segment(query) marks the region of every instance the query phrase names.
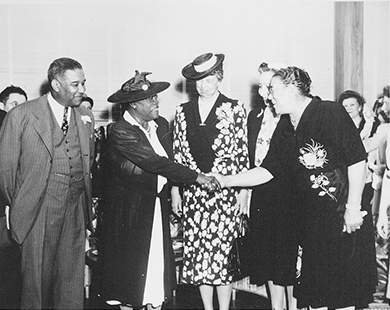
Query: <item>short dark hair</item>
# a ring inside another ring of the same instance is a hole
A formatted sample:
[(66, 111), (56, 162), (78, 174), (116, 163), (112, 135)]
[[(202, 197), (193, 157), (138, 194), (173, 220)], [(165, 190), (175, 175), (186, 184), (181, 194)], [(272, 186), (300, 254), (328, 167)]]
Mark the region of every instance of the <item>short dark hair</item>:
[(11, 94), (16, 93), (22, 95), (28, 100), (28, 98), (26, 92), (21, 88), (17, 86), (11, 85), (7, 87), (0, 93), (0, 102), (6, 103), (6, 102)]
[(85, 101), (89, 102), (91, 106), (91, 109), (93, 107), (94, 103), (93, 99), (90, 97), (87, 96), (82, 98), (82, 102)]
[(57, 77), (59, 77), (63, 76), (66, 71), (69, 70), (82, 69), (82, 65), (77, 61), (73, 59), (64, 57), (63, 58), (59, 58), (53, 61), (50, 65), (47, 73), (48, 77), (49, 84), (51, 84), (51, 81)]
[(294, 84), (298, 90), (301, 95), (311, 97), (310, 93), (312, 80), (307, 72), (303, 69), (293, 66), (288, 67), (279, 69), (273, 76), (280, 78), (285, 85)]
[(341, 105), (342, 104), (344, 100), (351, 98), (355, 98), (357, 101), (360, 107), (363, 107), (365, 100), (363, 96), (357, 92), (352, 90), (347, 90), (340, 94), (338, 101)]
[(390, 97), (390, 85), (386, 86), (383, 88), (383, 96)]

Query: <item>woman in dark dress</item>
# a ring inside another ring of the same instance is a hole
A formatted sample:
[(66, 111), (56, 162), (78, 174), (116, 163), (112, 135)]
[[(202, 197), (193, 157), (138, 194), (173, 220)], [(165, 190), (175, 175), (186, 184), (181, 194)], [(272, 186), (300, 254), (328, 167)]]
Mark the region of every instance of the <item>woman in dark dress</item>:
[(170, 207), (168, 203), (168, 188), (167, 179), (191, 184), (197, 182), (212, 189), (215, 180), (173, 162), (172, 157), (172, 141), (167, 120), (159, 115), (159, 102), (157, 94), (169, 87), (169, 82), (151, 82), (146, 79), (147, 72), (140, 73), (136, 70), (136, 75), (122, 85), (121, 89), (109, 97), (107, 101), (122, 104), (125, 111), (120, 119), (109, 127), (108, 140), (108, 176), (107, 204), (104, 210), (104, 248), (102, 270), (102, 296), (110, 305), (118, 305), (122, 308), (140, 308), (144, 306), (158, 308), (172, 296), (172, 292), (176, 284), (176, 278), (173, 251), (171, 242), (169, 221)]
[(372, 168), (376, 161), (377, 149), (370, 149), (373, 135), (376, 133), (379, 123), (375, 122), (374, 112), (370, 108), (365, 105), (365, 100), (362, 95), (355, 91), (351, 90), (346, 90), (339, 95), (338, 102), (344, 107), (354, 123), (359, 133), (367, 153), (367, 158), (365, 184), (362, 197), (362, 205), (367, 205), (371, 207), (374, 193), (373, 182), (374, 175)]
[(247, 186), (265, 183), (283, 172), (292, 178), (295, 192), (303, 212), (302, 223), (304, 230), (302, 244), (303, 249), (301, 275), (294, 291), (298, 301), (298, 308), (306, 307), (327, 309), (342, 308), (365, 308), (372, 301), (376, 283), (376, 266), (374, 232), (370, 209), (361, 210), (361, 199), (364, 182), (366, 153), (356, 128), (343, 107), (332, 102), (310, 97), (311, 78), (304, 70), (294, 67), (288, 67), (275, 73), (271, 81), (270, 92), (277, 113), (283, 114), (274, 133), (268, 153), (261, 166), (235, 176), (218, 177), (222, 186)]
[[(268, 284), (272, 308), (276, 310), (283, 309), (286, 304), (285, 296), (287, 296), (288, 309), (292, 310), (296, 309), (296, 300), (293, 296), (293, 286), (296, 282), (296, 268), (298, 248), (298, 211), (292, 199), (291, 186), (287, 175), (281, 175), (269, 182), (252, 188), (250, 207), (250, 231), (243, 258), (244, 268), (250, 277), (250, 282), (260, 286)], [(250, 163), (251, 168), (260, 166), (267, 154), (272, 136), (280, 117), (275, 111), (269, 98), (268, 86), (273, 74), (284, 65), (262, 63), (259, 67), (259, 94), (263, 97), (266, 107), (259, 107), (252, 110), (248, 117), (248, 144)]]

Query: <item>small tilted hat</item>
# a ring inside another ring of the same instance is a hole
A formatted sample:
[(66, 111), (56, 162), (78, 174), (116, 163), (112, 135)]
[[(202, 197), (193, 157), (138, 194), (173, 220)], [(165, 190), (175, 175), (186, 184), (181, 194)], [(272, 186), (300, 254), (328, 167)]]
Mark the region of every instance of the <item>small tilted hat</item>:
[(139, 101), (151, 97), (156, 94), (162, 92), (170, 86), (170, 83), (165, 81), (159, 82), (151, 82), (145, 77), (152, 72), (139, 72), (137, 69), (135, 72), (135, 76), (130, 79), (123, 84), (120, 90), (109, 96), (107, 100), (112, 103), (129, 103)]
[(226, 55), (222, 54), (205, 53), (195, 58), (192, 62), (185, 66), (182, 70), (182, 74), (185, 78), (193, 80), (199, 80), (204, 78), (207, 76), (220, 66), (222, 66), (223, 61)]

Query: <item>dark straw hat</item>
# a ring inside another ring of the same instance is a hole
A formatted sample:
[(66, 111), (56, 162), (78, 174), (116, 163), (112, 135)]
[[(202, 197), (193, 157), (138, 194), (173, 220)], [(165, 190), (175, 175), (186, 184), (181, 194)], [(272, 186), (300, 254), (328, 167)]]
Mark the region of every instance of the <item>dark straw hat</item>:
[(137, 69), (135, 72), (135, 76), (123, 84), (120, 90), (119, 90), (107, 98), (108, 101), (114, 103), (129, 103), (139, 101), (151, 97), (156, 94), (162, 92), (170, 86), (170, 82), (151, 82), (145, 78), (152, 72), (139, 72)]
[(214, 70), (220, 66), (221, 66), (225, 56), (224, 54), (205, 53), (197, 57), (189, 64), (185, 66), (182, 70), (182, 74), (185, 78), (193, 80), (198, 80), (202, 79), (210, 74)]

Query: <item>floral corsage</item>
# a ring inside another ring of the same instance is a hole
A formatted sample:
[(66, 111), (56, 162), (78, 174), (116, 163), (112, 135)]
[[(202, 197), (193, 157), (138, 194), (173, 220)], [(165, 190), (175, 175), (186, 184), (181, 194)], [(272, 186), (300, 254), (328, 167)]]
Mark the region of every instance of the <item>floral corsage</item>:
[(233, 110), (231, 106), (231, 103), (227, 102), (223, 103), (222, 104), (222, 105), (216, 109), (216, 114), (217, 118), (219, 121), (216, 126), (218, 129), (227, 128), (228, 128), (231, 123), (234, 123), (234, 115)]
[(91, 116), (85, 115), (81, 115), (81, 120), (84, 124), (91, 123), (92, 121), (90, 117)]

